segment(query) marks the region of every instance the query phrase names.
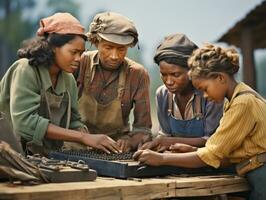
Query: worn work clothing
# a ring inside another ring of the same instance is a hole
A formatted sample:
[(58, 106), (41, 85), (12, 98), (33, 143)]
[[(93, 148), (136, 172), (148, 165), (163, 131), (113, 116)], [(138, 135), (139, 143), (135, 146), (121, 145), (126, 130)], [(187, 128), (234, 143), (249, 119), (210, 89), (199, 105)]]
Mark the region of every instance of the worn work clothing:
[[(118, 94), (116, 98), (110, 102), (106, 104), (102, 104), (97, 101), (89, 92), (89, 87), (91, 83), (95, 69), (93, 66), (93, 62), (89, 62), (89, 56), (84, 55), (87, 62), (83, 64), (82, 61), (82, 67), (87, 66), (84, 72), (86, 75), (83, 82), (84, 88), (80, 99), (79, 100), (78, 104), (82, 119), (91, 132), (92, 133), (99, 134), (104, 133), (113, 138), (116, 139), (122, 136), (123, 132), (120, 131), (123, 129), (124, 125), (122, 114), (121, 101), (124, 91), (125, 87), (126, 73), (127, 68), (125, 67), (120, 69), (119, 72), (118, 85), (117, 92)], [(89, 67), (85, 64), (90, 64)]]
[[(126, 68), (125, 72), (126, 76), (125, 84), (123, 94), (121, 98), (121, 103), (123, 123), (123, 127), (120, 131), (124, 134), (128, 134), (130, 130), (129, 123), (129, 115), (131, 110), (134, 106), (134, 121), (132, 125), (132, 130), (130, 134), (141, 132), (149, 134), (151, 133), (151, 121), (150, 110), (149, 87), (150, 82), (148, 74), (146, 70), (139, 64), (127, 58), (125, 59), (124, 63), (120, 66), (119, 70), (113, 72), (108, 80), (105, 80), (103, 77), (102, 70), (97, 51), (93, 51), (84, 53), (88, 56), (91, 63), (92, 71), (91, 83), (87, 86), (84, 86), (83, 89), (88, 88), (86, 92), (93, 96), (96, 101), (100, 104), (105, 105), (109, 104), (117, 98), (118, 94), (118, 88), (119, 76), (121, 69)], [(102, 130), (107, 134), (109, 130)], [(83, 108), (80, 108), (80, 112), (82, 113)], [(86, 73), (84, 77), (86, 79)], [(88, 112), (88, 118), (90, 117)], [(80, 80), (77, 81), (80, 83)]]
[[(156, 98), (157, 114), (159, 122), (160, 127), (159, 131), (161, 135), (171, 136), (175, 136), (181, 133), (176, 133), (173, 129), (170, 124), (170, 118), (168, 110), (169, 91), (164, 84), (157, 89), (156, 94)], [(215, 130), (218, 127), (220, 119), (222, 115), (223, 104), (219, 104), (208, 101), (201, 102), (205, 105), (201, 105), (202, 109), (203, 119), (203, 129), (199, 133), (198, 137), (209, 137)], [(202, 100), (202, 94), (197, 90), (195, 90), (191, 98), (188, 102), (185, 109), (184, 118), (183, 118), (175, 101), (175, 94), (172, 99), (173, 105), (173, 109), (172, 113), (173, 117), (177, 120), (190, 120), (196, 117), (195, 109), (195, 101), (199, 96)], [(191, 135), (182, 134), (182, 137), (191, 137)], [(192, 135), (194, 138), (196, 133)], [(186, 129), (186, 127), (181, 128)], [(183, 130), (185, 132), (188, 130)]]
[(220, 122), (220, 125), (212, 136), (208, 140), (205, 147), (198, 149), (197, 154), (205, 163), (214, 167), (219, 167), (222, 159), (225, 158), (229, 158), (232, 163), (238, 163), (255, 155), (261, 153), (266, 152), (266, 125), (265, 121), (266, 117), (266, 104), (260, 99), (249, 93), (238, 95), (238, 93), (245, 91), (253, 91), (250, 87), (243, 83), (239, 83), (236, 87), (230, 101), (225, 102), (223, 116)]
[[(194, 96), (194, 102), (192, 105), (191, 114), (192, 112), (193, 117), (189, 119), (183, 119), (179, 119), (175, 117), (174, 113), (180, 114), (182, 118), (182, 116), (176, 104), (175, 103), (176, 101), (174, 97), (175, 95), (171, 93), (169, 93), (168, 98), (168, 116), (170, 127), (172, 131), (172, 136), (177, 137), (203, 137), (205, 136), (204, 127), (204, 116), (206, 100), (201, 96)], [(179, 112), (172, 112), (173, 110), (178, 111), (179, 111)]]
[[(40, 69), (36, 68), (39, 85), (41, 85), (41, 99), (38, 114), (43, 117), (49, 119), (52, 124), (65, 128), (69, 128), (70, 119), (71, 113), (71, 97), (68, 91), (65, 92), (59, 95), (55, 94), (51, 91), (47, 90), (45, 90), (42, 79), (40, 73)], [(61, 148), (63, 144), (63, 141), (44, 139), (42, 140), (43, 145), (37, 145), (32, 141), (27, 141), (24, 139), (20, 142), (22, 142), (23, 146), (26, 151), (27, 154), (33, 154), (48, 155), (49, 151), (52, 150), (57, 150)]]
[[(9, 117), (12, 122), (13, 127), (16, 133), (18, 134), (27, 141), (31, 141), (38, 145), (43, 145), (43, 142), (50, 120), (38, 114), (41, 100), (41, 89), (42, 87), (38, 79), (36, 68), (29, 65), (28, 60), (24, 58), (17, 61), (11, 66), (1, 81), (0, 92), (0, 110), (5, 112)], [(69, 128), (74, 129), (83, 128), (84, 126), (80, 120), (80, 116), (77, 109), (77, 96), (78, 98), (76, 83), (72, 74), (61, 71), (58, 77), (56, 88), (53, 89), (49, 73), (48, 68), (40, 66), (39, 69), (41, 80), (44, 90), (59, 96), (68, 91), (71, 97), (71, 114)], [(67, 112), (63, 117), (62, 123), (66, 123)]]

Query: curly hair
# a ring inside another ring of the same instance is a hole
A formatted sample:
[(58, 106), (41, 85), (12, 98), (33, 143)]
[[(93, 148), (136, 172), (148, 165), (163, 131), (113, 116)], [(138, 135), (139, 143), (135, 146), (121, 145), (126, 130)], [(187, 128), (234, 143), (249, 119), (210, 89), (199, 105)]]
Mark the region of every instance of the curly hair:
[(239, 56), (235, 48), (224, 48), (210, 44), (205, 44), (204, 46), (194, 51), (192, 55), (189, 59), (188, 61), (188, 65), (190, 69), (190, 76), (195, 77), (201, 77), (210, 78), (217, 75), (217, 72), (223, 72), (231, 76), (232, 76), (238, 72), (239, 68)]
[(22, 46), (23, 47), (19, 49), (17, 53), (20, 58), (28, 58), (29, 60), (29, 64), (32, 66), (36, 67), (41, 66), (50, 67), (54, 62), (55, 55), (53, 49), (55, 47), (61, 47), (67, 43), (72, 40), (77, 36), (79, 36), (86, 40), (86, 37), (82, 35), (70, 34), (60, 34), (54, 33), (48, 34), (46, 33), (45, 35), (41, 37), (37, 37), (32, 39), (23, 41)]

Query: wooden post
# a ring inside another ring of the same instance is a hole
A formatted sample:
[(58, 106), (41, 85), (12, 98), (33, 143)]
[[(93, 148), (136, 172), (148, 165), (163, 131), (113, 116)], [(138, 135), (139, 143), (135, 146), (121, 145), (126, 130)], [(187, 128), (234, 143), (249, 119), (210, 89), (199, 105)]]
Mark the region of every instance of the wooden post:
[(253, 50), (251, 27), (247, 27), (245, 28), (244, 28), (241, 34), (241, 48), (243, 59), (243, 81), (251, 87), (256, 90), (256, 71), (254, 59), (254, 54)]

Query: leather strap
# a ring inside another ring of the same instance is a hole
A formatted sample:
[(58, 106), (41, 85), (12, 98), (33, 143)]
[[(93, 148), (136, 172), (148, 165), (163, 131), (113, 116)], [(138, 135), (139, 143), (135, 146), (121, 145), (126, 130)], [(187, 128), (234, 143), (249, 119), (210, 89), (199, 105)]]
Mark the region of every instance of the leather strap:
[(266, 161), (266, 152), (260, 154), (258, 154), (257, 157), (258, 162), (263, 163), (265, 163)]

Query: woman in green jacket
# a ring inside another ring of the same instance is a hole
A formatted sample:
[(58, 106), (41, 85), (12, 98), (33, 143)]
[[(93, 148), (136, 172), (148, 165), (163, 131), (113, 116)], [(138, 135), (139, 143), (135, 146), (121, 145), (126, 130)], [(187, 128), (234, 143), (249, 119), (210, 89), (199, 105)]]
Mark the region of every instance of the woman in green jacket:
[(119, 151), (117, 144), (109, 137), (105, 135), (93, 135), (86, 133), (86, 127), (81, 123), (79, 114), (77, 110), (77, 89), (75, 80), (72, 74), (79, 66), (80, 59), (81, 55), (85, 48), (86, 37), (84, 34), (84, 28), (77, 19), (68, 13), (57, 13), (49, 17), (45, 18), (40, 21), (40, 27), (37, 32), (38, 37), (26, 42), (23, 48), (19, 49), (18, 54), (20, 58), (9, 69), (1, 81), (0, 90), (0, 110), (7, 114), (12, 124), (15, 133), (19, 135), (24, 149), (33, 153), (41, 153), (46, 154), (48, 151), (61, 148), (64, 141), (70, 141), (79, 143), (109, 152), (111, 151), (115, 152)]

